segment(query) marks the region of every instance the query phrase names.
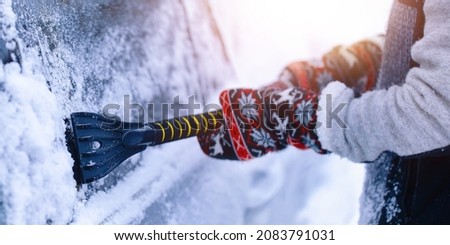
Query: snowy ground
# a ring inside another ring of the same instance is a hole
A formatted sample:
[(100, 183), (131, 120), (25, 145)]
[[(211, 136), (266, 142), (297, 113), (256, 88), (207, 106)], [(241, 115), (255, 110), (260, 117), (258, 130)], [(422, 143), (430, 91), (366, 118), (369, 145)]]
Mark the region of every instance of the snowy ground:
[[(219, 89), (199, 82), (182, 89), (170, 87), (184, 82), (170, 84), (163, 71), (172, 67), (164, 65), (170, 61), (150, 58), (159, 52), (158, 45), (168, 42), (174, 47), (171, 58), (191, 65), (189, 47), (179, 41), (187, 37), (177, 34), (177, 28), (168, 34), (161, 30), (157, 39), (138, 32), (149, 44), (133, 43), (129, 50), (115, 43), (90, 43), (82, 48), (97, 51), (90, 56), (72, 55), (70, 47), (63, 46), (64, 42), (47, 43), (60, 37), (43, 39), (39, 36), (29, 36), (44, 53), (44, 60), (36, 50), (30, 47), (24, 54), (23, 67), (13, 62), (0, 68), (0, 102), (2, 114), (0, 126), (6, 133), (0, 134), (0, 223), (19, 224), (236, 224), (349, 224), (357, 222), (364, 171), (362, 166), (334, 156), (318, 156), (312, 152), (291, 149), (243, 164), (209, 159), (202, 154), (194, 138), (151, 149), (133, 158), (127, 167), (120, 169), (121, 173), (76, 192), (71, 171), (72, 161), (64, 146), (64, 125), (61, 120), (74, 110), (94, 111), (103, 104), (119, 101), (124, 93), (132, 94), (135, 100), (163, 99), (141, 83), (146, 79), (157, 79), (160, 91), (167, 89), (168, 96), (181, 91), (185, 96), (202, 88), (213, 102)], [(222, 87), (241, 86), (259, 86), (274, 80), (282, 67), (292, 60), (315, 58), (336, 44), (352, 42), (384, 31), (386, 23), (390, 1), (332, 0), (303, 1), (209, 0), (224, 38), (236, 75), (236, 79), (230, 79)], [(218, 48), (212, 37), (198, 36), (204, 52), (194, 55), (203, 69), (199, 75), (190, 69), (175, 72), (171, 80), (181, 81), (194, 78), (204, 81), (223, 73), (228, 77), (226, 68), (211, 66), (208, 62)], [(1, 4), (3, 31), (8, 39), (18, 38), (13, 22), (28, 16), (16, 16), (11, 10), (10, 0)], [(112, 83), (104, 84), (100, 91), (86, 91), (87, 83), (83, 74), (96, 74), (103, 80), (114, 78)], [(200, 19), (193, 3), (187, 2), (185, 10), (191, 22)], [(109, 33), (104, 40), (128, 44), (118, 33)], [(126, 54), (140, 50), (149, 55), (139, 62)], [(164, 20), (174, 18), (174, 13), (168, 10), (155, 13)], [(92, 67), (83, 64), (95, 61), (95, 55), (104, 57)], [(200, 28), (191, 30), (194, 34), (203, 35), (203, 26), (197, 23)], [(60, 27), (60, 23), (49, 28), (50, 35)], [(101, 101), (89, 96), (102, 93)], [(169, 29), (169, 23), (161, 21), (159, 25)], [(95, 41), (100, 34), (85, 36)], [(146, 67), (157, 70), (149, 75)], [(131, 34), (136, 34), (133, 28), (126, 26)], [(69, 78), (79, 82), (67, 84)], [(126, 61), (118, 62), (114, 55)], [(112, 63), (113, 69), (103, 69)], [(113, 23), (120, 29), (122, 23)], [(224, 61), (218, 58), (210, 63)]]

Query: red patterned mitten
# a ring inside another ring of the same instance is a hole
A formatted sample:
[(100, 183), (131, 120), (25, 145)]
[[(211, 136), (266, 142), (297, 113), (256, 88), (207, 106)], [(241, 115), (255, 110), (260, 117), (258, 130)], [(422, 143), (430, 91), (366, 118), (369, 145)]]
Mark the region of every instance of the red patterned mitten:
[(280, 82), (272, 86), (257, 90), (247, 89), (233, 89), (222, 92), (220, 96), (220, 102), (222, 106), (225, 124), (219, 129), (204, 135), (199, 136), (199, 142), (204, 152), (209, 156), (222, 159), (247, 160), (275, 151), (281, 150), (289, 144), (301, 149), (311, 149), (323, 154), (328, 152), (321, 147), (314, 130), (316, 125), (317, 94), (296, 88), (286, 88)]

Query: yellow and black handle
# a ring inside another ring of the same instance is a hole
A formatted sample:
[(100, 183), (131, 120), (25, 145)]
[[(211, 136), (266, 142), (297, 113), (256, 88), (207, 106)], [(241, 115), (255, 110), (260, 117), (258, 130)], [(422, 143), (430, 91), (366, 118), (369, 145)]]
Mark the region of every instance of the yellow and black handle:
[(128, 147), (134, 147), (146, 145), (147, 146), (151, 146), (158, 145), (203, 134), (209, 132), (207, 131), (218, 129), (223, 123), (223, 115), (221, 110), (193, 115), (184, 116), (177, 118), (150, 123), (147, 124), (143, 129), (139, 129), (126, 132), (121, 143)]

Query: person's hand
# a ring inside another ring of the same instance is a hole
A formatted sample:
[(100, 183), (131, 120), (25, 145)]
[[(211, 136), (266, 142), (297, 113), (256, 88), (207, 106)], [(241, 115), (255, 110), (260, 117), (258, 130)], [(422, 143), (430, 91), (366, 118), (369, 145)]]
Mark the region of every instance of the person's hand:
[(349, 46), (337, 46), (323, 56), (321, 60), (315, 61), (301, 61), (293, 62), (286, 66), (281, 73), (279, 80), (291, 86), (313, 91), (319, 93), (331, 82), (336, 81), (340, 81), (348, 87), (353, 89), (357, 94), (363, 94), (364, 92), (372, 90), (375, 86), (381, 64), (384, 38), (381, 35), (373, 38), (360, 41)]
[(256, 90), (248, 89), (234, 89), (223, 91), (220, 96), (220, 102), (222, 106), (225, 123), (221, 128), (202, 135), (198, 137), (202, 150), (209, 156), (222, 159), (243, 160), (248, 160), (271, 152), (281, 150), (289, 144), (301, 149), (312, 149), (319, 153), (328, 153), (323, 149), (314, 131), (316, 124), (316, 114), (318, 98), (318, 94), (313, 92), (296, 88), (289, 88), (280, 82), (264, 88)]
[(330, 82), (338, 80), (354, 90), (356, 94), (361, 94), (374, 88), (379, 71), (382, 56), (383, 42), (383, 37), (379, 36), (374, 38), (360, 41), (350, 46), (338, 46), (324, 55), (320, 61), (313, 62), (304, 61), (294, 62), (285, 67), (276, 83), (264, 88), (256, 90), (248, 89), (235, 89), (224, 91), (220, 97), (220, 102), (224, 108), (224, 115), (226, 123), (219, 129), (207, 133), (198, 137), (202, 150), (208, 155), (216, 158), (244, 160), (263, 155), (269, 152), (283, 149), (289, 144), (301, 149), (313, 149), (320, 153), (328, 152), (322, 148), (315, 132), (316, 126), (316, 114), (318, 99), (318, 95)]

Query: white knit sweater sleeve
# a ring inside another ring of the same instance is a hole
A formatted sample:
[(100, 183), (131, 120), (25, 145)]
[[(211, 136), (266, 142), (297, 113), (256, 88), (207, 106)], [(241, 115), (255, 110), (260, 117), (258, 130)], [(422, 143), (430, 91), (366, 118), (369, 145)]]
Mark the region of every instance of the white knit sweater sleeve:
[[(419, 64), (418, 68), (411, 69), (407, 75), (404, 85), (391, 87), (387, 90), (379, 90), (366, 93), (359, 98), (355, 98), (352, 90), (339, 82), (332, 82), (322, 91), (319, 102), (318, 120), (321, 124), (316, 131), (324, 148), (356, 162), (373, 161), (384, 151), (391, 151), (403, 156), (418, 154), (450, 145), (450, 0), (426, 0), (424, 7), (426, 21), (423, 38), (412, 47), (412, 58)], [(327, 106), (327, 97), (331, 98), (332, 108), (338, 107), (341, 103), (347, 104), (338, 114), (346, 126), (338, 125), (336, 120), (329, 126), (326, 122), (332, 119), (332, 113), (325, 108), (330, 108), (330, 98)]]

